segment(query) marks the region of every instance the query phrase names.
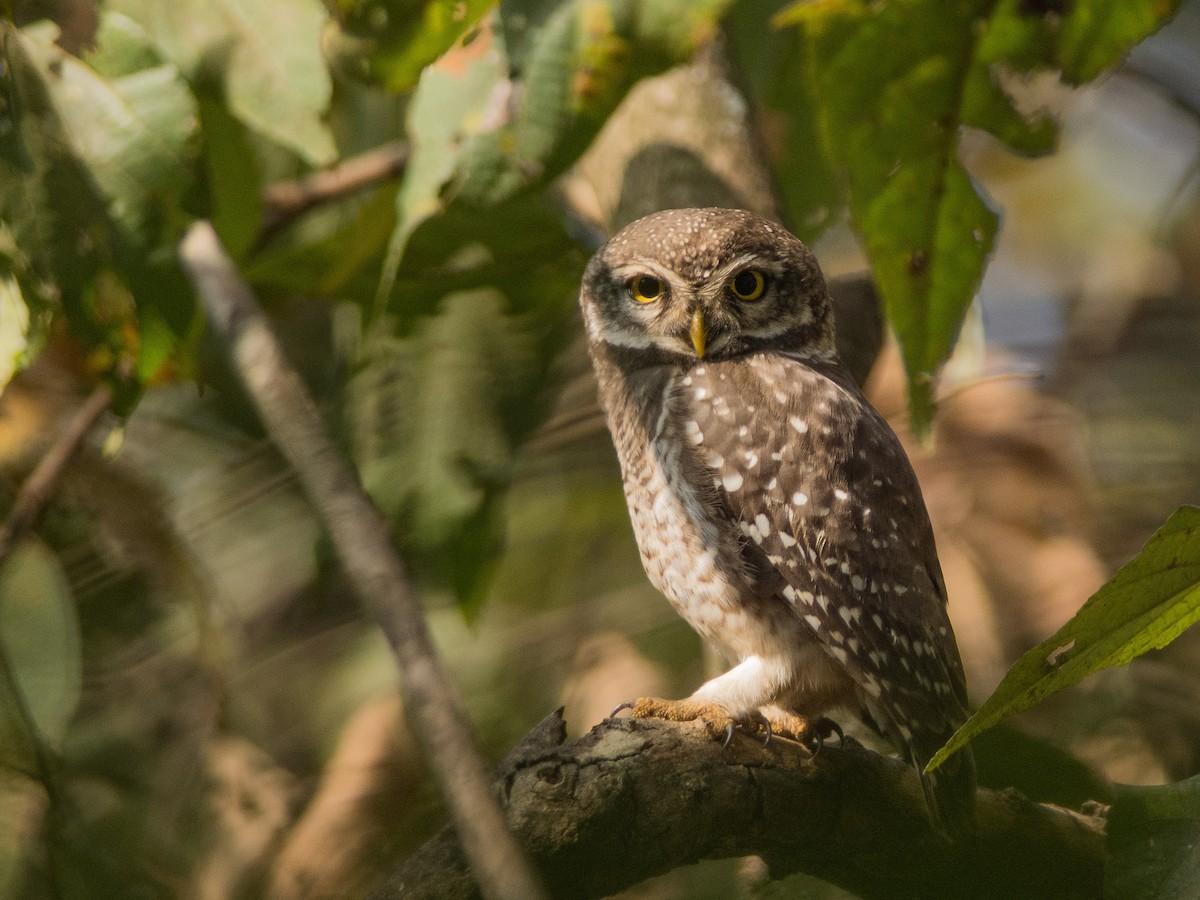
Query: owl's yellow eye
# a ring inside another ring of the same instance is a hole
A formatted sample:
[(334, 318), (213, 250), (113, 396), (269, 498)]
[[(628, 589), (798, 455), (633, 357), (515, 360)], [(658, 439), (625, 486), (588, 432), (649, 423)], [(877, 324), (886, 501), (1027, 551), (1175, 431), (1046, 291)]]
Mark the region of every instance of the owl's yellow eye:
[(754, 301), (760, 299), (765, 291), (766, 281), (762, 273), (755, 269), (745, 269), (732, 278), (729, 283), (730, 290), (739, 299), (745, 301)]
[(640, 275), (629, 281), (629, 291), (634, 300), (640, 303), (650, 303), (660, 299), (665, 292), (665, 287), (662, 281), (650, 275)]

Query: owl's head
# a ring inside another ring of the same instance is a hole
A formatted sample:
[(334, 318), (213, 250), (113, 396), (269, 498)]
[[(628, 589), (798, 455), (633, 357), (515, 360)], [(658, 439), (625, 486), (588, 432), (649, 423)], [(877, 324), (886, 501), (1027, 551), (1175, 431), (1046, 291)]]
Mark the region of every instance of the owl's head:
[(787, 351), (827, 360), (835, 356), (833, 317), (826, 285), (814, 256), (806, 246), (781, 226), (747, 211), (717, 208), (667, 210), (644, 217), (626, 226), (597, 251), (585, 270), (580, 301), (590, 342), (630, 351), (650, 351), (646, 361), (679, 362), (728, 358), (763, 350)]

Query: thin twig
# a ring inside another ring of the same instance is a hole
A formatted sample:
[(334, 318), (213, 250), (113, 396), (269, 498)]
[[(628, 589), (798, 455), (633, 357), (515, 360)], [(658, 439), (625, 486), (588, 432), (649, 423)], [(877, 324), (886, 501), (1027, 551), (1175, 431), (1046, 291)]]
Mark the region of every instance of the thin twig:
[(347, 159), (332, 168), (318, 171), (302, 179), (277, 183), (267, 186), (263, 191), (264, 216), (262, 231), (264, 237), (272, 235), (290, 221), (317, 205), (346, 196), (359, 190), (401, 175), (408, 161), (410, 150), (406, 141), (396, 141)]
[(456, 830), (485, 897), (508, 900), (545, 897), (523, 853), (508, 828), (471, 735), (469, 723), (450, 684), (428, 632), (419, 598), (391, 541), (385, 520), (374, 506), (325, 431), (321, 417), (294, 369), (287, 363), (269, 323), (248, 286), (239, 275), (209, 222), (196, 222), (181, 243), (181, 257), (213, 327), (228, 346), (236, 371), (254, 402), (270, 436), (291, 464), (330, 536), (337, 555), (353, 587), (382, 627), (402, 672), (401, 686), (407, 712), (447, 802)]
[(22, 486), (6, 522), (0, 528), (0, 565), (7, 558), (28, 526), (36, 519), (49, 499), (61, 475), (89, 432), (103, 413), (111, 407), (112, 391), (105, 385), (99, 385), (71, 420)]

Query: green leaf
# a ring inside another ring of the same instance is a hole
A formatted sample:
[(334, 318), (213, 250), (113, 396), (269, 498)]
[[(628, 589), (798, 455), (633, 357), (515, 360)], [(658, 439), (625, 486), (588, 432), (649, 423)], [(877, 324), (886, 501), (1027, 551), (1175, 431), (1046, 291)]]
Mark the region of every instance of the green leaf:
[(1069, 5), (1063, 19), (1058, 54), (1058, 62), (1065, 79), (1072, 84), (1081, 84), (1091, 80), (1122, 60), (1133, 45), (1152, 34), (1180, 8), (1181, 0), (1077, 0)]
[(1004, 725), (998, 725), (977, 736), (972, 743), (979, 786), (997, 789), (1015, 789), (1031, 800), (1077, 809), (1086, 802), (1108, 802), (1112, 794), (1112, 786), (1068, 752), (1014, 728)]
[(321, 52), (321, 31), (327, 18), (319, 0), (183, 0), (112, 0), (106, 5), (137, 22), (189, 80), (199, 82), (217, 80), (223, 87), (230, 110), (247, 125), (295, 152), (312, 165), (326, 165), (337, 156), (332, 136), (323, 119), (331, 97), (331, 80)]
[(408, 132), (414, 150), (397, 200), (398, 226), (389, 247), (377, 300), (381, 308), (391, 294), (408, 238), (423, 220), (440, 214), (453, 204), (480, 211), (542, 188), (568, 168), (586, 148), (618, 102), (639, 78), (659, 72), (687, 58), (714, 30), (730, 0), (685, 3), (681, 0), (599, 0), (572, 0), (547, 11), (544, 2), (505, 3), (500, 12), (510, 22), (522, 16), (537, 24), (520, 30), (517, 40), (521, 67), (510, 77), (515, 66), (496, 31), (513, 36), (518, 30), (488, 19), (474, 41), (447, 54), (423, 72), (409, 109)]
[[(948, 5), (920, 0), (825, 0), (793, 6), (778, 21), (802, 26), (809, 80), (819, 108), (819, 128), (827, 158), (836, 168), (883, 296), (887, 314), (900, 342), (909, 381), (910, 412), (916, 429), (927, 431), (933, 414), (933, 378), (952, 348), (994, 242), (998, 218), (957, 159), (962, 126), (986, 128), (1019, 152), (1036, 155), (1052, 149), (1055, 131), (1050, 121), (1020, 115), (1000, 85), (1005, 70), (1023, 72), (1064, 65), (1071, 75), (1091, 77), (1164, 20), (1176, 4), (1136, 2), (1137, 12), (1106, 18), (1109, 2), (1075, 2), (1061, 24), (1057, 16), (1025, 12), (1021, 0), (968, 0)], [(1100, 48), (1085, 62), (1075, 45)]]
[(773, 29), (770, 24), (777, 11), (791, 0), (776, 0), (770, 3), (739, 3), (731, 9), (727, 29), (737, 64), (758, 104), (775, 177), (786, 208), (788, 229), (810, 245), (839, 218), (844, 206), (839, 183), (825, 155), (818, 129), (818, 110), (808, 73), (803, 36), (797, 29)]
[(451, 293), (440, 302), (438, 315), (423, 317), (409, 338), (393, 338), (390, 319), (382, 318), (373, 326), (351, 394), (355, 453), (365, 487), (396, 526), (398, 540), (419, 574), (453, 586), (464, 603), (478, 602), (496, 561), (499, 536), (498, 499), (512, 472), (519, 435), (513, 427), (539, 388), (546, 363), (537, 352), (537, 340), (527, 321), (510, 316), (507, 298), (494, 288)]
[(358, 44), (356, 50), (366, 56), (365, 75), (392, 91), (405, 92), (415, 85), (422, 69), (455, 44), (496, 5), (496, 0), (424, 0), (416, 10), (410, 3), (402, 10), (391, 0), (337, 0), (341, 30)]
[(1200, 618), (1200, 507), (1185, 506), (1176, 511), (1130, 563), (1121, 568), (1056, 634), (1022, 656), (1012, 667), (994, 693), (931, 760), (926, 770), (932, 770), (981, 731), (1102, 669), (1123, 665), (1147, 651), (1166, 646)]
[(262, 180), (247, 127), (233, 115), (222, 97), (215, 96), (215, 91), (201, 90), (197, 97), (203, 137), (203, 158), (211, 208), (210, 219), (227, 250), (234, 259), (240, 260), (257, 241), (263, 219)]
[[(16, 710), (8, 709), (0, 716), (0, 727), (4, 728), (4, 757), (14, 748), (44, 741), (55, 747), (60, 745), (81, 696), (81, 646), (75, 607), (68, 583), (55, 555), (39, 543), (27, 541), (17, 546), (0, 569), (0, 652), (4, 658), (0, 679), (9, 682), (1, 689), (10, 695), (1, 699), (20, 704)], [(11, 731), (15, 726), (25, 733), (14, 735)]]
[(365, 198), (354, 197), (341, 202), (324, 204), (300, 218), (247, 261), (245, 274), (253, 284), (298, 292), (310, 296), (331, 298), (349, 296), (360, 300), (372, 297), (378, 285), (378, 275), (384, 252), (395, 229), (396, 215), (395, 187), (384, 186)]
[[(114, 65), (112, 75), (95, 70), (51, 44), (48, 36), (29, 32), (23, 37), (25, 48), (44, 79), (66, 138), (100, 191), (110, 217), (128, 241), (145, 247), (147, 235), (155, 228), (163, 211), (178, 208), (190, 178), (190, 162), (194, 155), (188, 146), (198, 128), (195, 101), (176, 68), (155, 59), (147, 39), (132, 23), (120, 16), (105, 16), (97, 40), (120, 45), (108, 54), (96, 54), (96, 61)], [(151, 61), (150, 67), (132, 70), (135, 53), (140, 62)]]
[(118, 407), (126, 407), (140, 384), (157, 373), (196, 319), (191, 293), (179, 273), (171, 248), (186, 220), (182, 200), (192, 185), (198, 124), (194, 99), (176, 67), (164, 62), (141, 28), (120, 14), (106, 14), (99, 27), (97, 50), (84, 61), (63, 52), (54, 42), (53, 27), (42, 24), (19, 32), (0, 21), (8, 105), (15, 129), (0, 158), (0, 215), (30, 262), (29, 268), (59, 296), (73, 330), (91, 352), (89, 363), (98, 374), (109, 376), (118, 390)]
[(30, 312), (16, 276), (0, 265), (0, 393), (5, 388), (15, 372), (22, 368), (26, 359), (30, 333)]
[(1200, 775), (1176, 784), (1160, 786), (1119, 786), (1109, 813), (1107, 828), (1104, 897), (1110, 900), (1190, 900), (1200, 895), (1200, 780)]

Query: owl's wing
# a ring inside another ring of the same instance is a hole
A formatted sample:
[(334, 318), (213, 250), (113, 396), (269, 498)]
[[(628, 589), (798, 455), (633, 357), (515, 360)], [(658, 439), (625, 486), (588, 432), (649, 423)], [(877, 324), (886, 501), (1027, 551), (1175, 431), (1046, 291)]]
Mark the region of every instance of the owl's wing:
[(827, 651), (854, 678), (864, 708), (876, 725), (924, 764), (965, 717), (965, 680), (945, 607), (946, 597), (931, 530), (916, 478), (896, 436), (848, 378), (837, 370), (826, 372), (776, 353), (694, 367), (684, 395), (693, 443), (709, 470), (729, 524), (743, 535), (743, 551), (763, 590), (790, 604)]

